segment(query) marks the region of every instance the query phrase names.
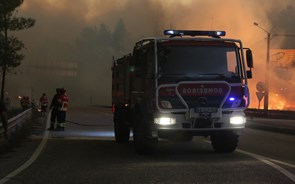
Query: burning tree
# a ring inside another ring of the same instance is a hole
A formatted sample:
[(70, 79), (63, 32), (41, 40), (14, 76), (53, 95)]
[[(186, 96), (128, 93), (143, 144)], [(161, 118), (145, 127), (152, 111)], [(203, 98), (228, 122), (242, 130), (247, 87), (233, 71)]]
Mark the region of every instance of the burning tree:
[(8, 33), (22, 30), (27, 29), (35, 25), (35, 20), (31, 18), (17, 17), (15, 16), (16, 10), (25, 0), (0, 0), (0, 66), (2, 69), (2, 76), (1, 95), (1, 99), (3, 102), (4, 98), (5, 80), (6, 74), (8, 69), (18, 67), (25, 56), (19, 52), (24, 48), (24, 43), (12, 34)]

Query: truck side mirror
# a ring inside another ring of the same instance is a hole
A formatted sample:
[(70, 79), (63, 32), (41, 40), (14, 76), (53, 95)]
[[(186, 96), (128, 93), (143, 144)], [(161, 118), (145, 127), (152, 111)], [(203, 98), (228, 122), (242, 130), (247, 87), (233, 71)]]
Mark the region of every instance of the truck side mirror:
[(249, 49), (246, 50), (246, 55), (247, 65), (249, 68), (253, 68), (254, 67), (253, 62), (253, 58), (252, 51)]

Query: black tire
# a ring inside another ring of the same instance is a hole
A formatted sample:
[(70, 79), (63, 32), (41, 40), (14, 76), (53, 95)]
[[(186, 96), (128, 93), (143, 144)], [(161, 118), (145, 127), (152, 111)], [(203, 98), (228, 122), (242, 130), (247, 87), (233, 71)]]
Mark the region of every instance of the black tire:
[(121, 107), (116, 107), (114, 114), (114, 128), (115, 138), (116, 142), (121, 143), (128, 142), (130, 137), (130, 128), (128, 124), (126, 122), (126, 117), (125, 119), (126, 114), (125, 109)]
[(148, 123), (146, 112), (144, 109), (144, 107), (140, 107), (138, 105), (135, 109), (135, 113), (134, 116), (135, 116), (134, 120), (133, 134), (135, 150), (138, 154), (149, 154), (153, 153), (155, 148), (155, 144), (156, 140), (151, 138), (150, 126)]
[(239, 136), (237, 135), (232, 132), (220, 132), (222, 133), (217, 133), (213, 135), (211, 135), (211, 143), (215, 151), (219, 153), (230, 153), (234, 151), (237, 147), (239, 140)]

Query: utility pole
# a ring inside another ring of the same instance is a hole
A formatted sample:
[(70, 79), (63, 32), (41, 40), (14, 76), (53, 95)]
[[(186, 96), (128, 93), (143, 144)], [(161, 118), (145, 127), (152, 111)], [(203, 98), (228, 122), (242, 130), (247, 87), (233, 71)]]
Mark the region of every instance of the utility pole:
[(268, 109), (269, 103), (269, 71), (270, 55), (270, 42), (271, 38), (270, 37), (270, 33), (263, 28), (258, 25), (258, 23), (254, 22), (254, 25), (258, 27), (263, 30), (263, 31), (267, 33), (267, 48), (266, 59), (266, 63), (265, 80), (265, 88), (264, 105), (264, 110), (265, 116), (266, 114), (268, 118), (269, 113)]
[(264, 106), (264, 112), (267, 116), (268, 117), (269, 117), (269, 113), (268, 109), (269, 105), (269, 73), (270, 57), (270, 34), (271, 33), (267, 32), (267, 49), (266, 60), (266, 64), (265, 81), (265, 89)]

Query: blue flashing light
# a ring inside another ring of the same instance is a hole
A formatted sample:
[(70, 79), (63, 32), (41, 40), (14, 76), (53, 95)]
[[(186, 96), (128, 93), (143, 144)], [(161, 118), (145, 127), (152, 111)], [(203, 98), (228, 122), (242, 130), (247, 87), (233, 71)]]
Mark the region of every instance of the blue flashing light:
[(224, 33), (221, 31), (216, 31), (216, 35), (219, 36), (223, 36)]
[(169, 35), (173, 35), (174, 33), (174, 31), (172, 30), (167, 30), (167, 32), (163, 34), (167, 35), (165, 34)]
[(171, 37), (178, 36), (207, 36), (216, 37), (225, 36), (226, 34), (226, 32), (224, 31), (213, 31), (197, 30), (164, 30), (164, 35), (170, 35)]
[(235, 101), (235, 98), (234, 97), (230, 97), (229, 100), (231, 101)]

